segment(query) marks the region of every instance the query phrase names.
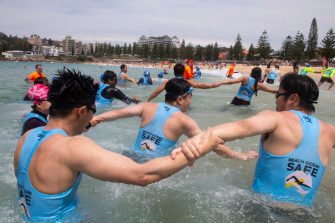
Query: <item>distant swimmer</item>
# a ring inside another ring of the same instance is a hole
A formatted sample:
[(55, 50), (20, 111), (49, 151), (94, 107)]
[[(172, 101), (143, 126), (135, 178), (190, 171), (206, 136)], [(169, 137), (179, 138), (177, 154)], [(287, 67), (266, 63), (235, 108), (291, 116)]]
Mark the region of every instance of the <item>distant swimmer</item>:
[(229, 78), (233, 78), (234, 70), (235, 72), (236, 61), (232, 61), (234, 62), (229, 66), (228, 72), (227, 70), (226, 76)]
[(164, 69), (163, 72), (163, 74), (168, 74), (168, 73), (167, 69)]
[(267, 66), (265, 70), (264, 75), (261, 81), (260, 82), (262, 83), (266, 80), (268, 75), (271, 70), (271, 65), (272, 61), (271, 60), (268, 64), (267, 62)]
[(120, 66), (120, 70), (121, 70), (119, 74), (117, 75), (117, 79), (118, 85), (125, 87), (127, 84), (127, 82), (131, 82), (133, 85), (137, 85), (137, 84), (134, 78), (130, 77), (127, 75), (128, 69), (127, 65), (123, 64)]
[[(253, 179), (253, 190), (277, 201), (296, 204), (302, 206), (312, 206), (325, 173), (327, 167), (333, 154), (331, 154), (335, 147), (335, 128), (332, 124), (321, 121), (314, 116), (315, 109), (314, 105), (317, 101), (319, 96), (319, 90), (313, 79), (308, 76), (297, 75), (290, 73), (283, 76), (280, 82), (279, 90), (275, 97), (276, 105), (276, 111), (262, 111), (256, 115), (243, 120), (223, 124), (213, 127), (214, 134), (225, 142), (261, 135), (259, 146), (259, 155)], [(182, 150), (175, 150), (172, 155), (181, 151), (190, 159), (199, 157), (196, 151), (197, 146), (201, 141), (200, 136), (193, 138), (181, 146)], [(323, 206), (324, 199), (320, 199), (321, 206)]]
[[(77, 192), (84, 174), (102, 181), (145, 186), (170, 176), (191, 164), (182, 153), (177, 154), (176, 159), (172, 160), (169, 156), (153, 159), (143, 164), (139, 164), (125, 156), (113, 152), (111, 148), (105, 149), (86, 136), (82, 135), (87, 125), (92, 118), (95, 111), (95, 99), (97, 88), (92, 78), (75, 71), (66, 70), (60, 72), (59, 77), (53, 81), (49, 89), (50, 111), (50, 117), (46, 126), (33, 129), (27, 132), (19, 139), (14, 154), (13, 169), (17, 182), (17, 199), (22, 210), (22, 221), (27, 222), (74, 222), (71, 216), (77, 209), (79, 202)], [(207, 132), (202, 138), (203, 142), (197, 149), (202, 157), (217, 147), (223, 141), (214, 139), (212, 134)]]
[(33, 101), (33, 105), (31, 106), (33, 110), (24, 117), (23, 124), (21, 134), (21, 136), (26, 132), (30, 130), (41, 126), (45, 126), (47, 123), (47, 116), (49, 113), (50, 102), (47, 101), (48, 88), (49, 87), (42, 84), (37, 83), (28, 90), (28, 94), (26, 95), (30, 98), (29, 99)]
[(332, 68), (328, 68), (324, 70), (321, 71), (322, 75), (323, 74), (321, 78), (318, 83), (319, 88), (324, 82), (326, 82), (330, 84), (328, 88), (329, 91), (334, 85), (334, 81), (331, 79), (334, 77), (335, 73), (335, 69), (333, 66)]
[(96, 99), (97, 107), (99, 108), (111, 106), (114, 98), (122, 101), (127, 104), (131, 104), (132, 103), (136, 104), (141, 102), (138, 97), (130, 98), (123, 93), (122, 91), (115, 87), (117, 83), (117, 75), (112, 71), (108, 70), (104, 72), (104, 74), (99, 78), (103, 81), (99, 83), (99, 88), (97, 92)]
[[(143, 103), (138, 105), (116, 110), (109, 111), (94, 117), (91, 121), (91, 126), (95, 126), (102, 122), (111, 121), (123, 118), (127, 118), (137, 116), (141, 118), (141, 122), (136, 141), (133, 147), (133, 151), (137, 155), (133, 156), (134, 160), (141, 162), (149, 160), (153, 158), (169, 155), (176, 145), (177, 141), (181, 135), (185, 135), (188, 137), (192, 137), (202, 132), (196, 122), (189, 116), (185, 114), (190, 107), (192, 94), (193, 89), (186, 80), (178, 78), (174, 78), (169, 80), (165, 86), (165, 102), (157, 103)], [(233, 151), (228, 148), (224, 149), (225, 153), (228, 157), (246, 160), (247, 159), (256, 158), (257, 153), (253, 152), (241, 153)]]
[(164, 82), (164, 81), (168, 81), (166, 80), (168, 79), (164, 78), (163, 71), (161, 71), (157, 76), (157, 78), (152, 78), (152, 81), (155, 83), (160, 84)]
[(200, 67), (198, 66), (196, 66), (196, 70), (194, 72), (194, 79), (198, 79), (201, 78), (201, 74)]
[(36, 64), (35, 66), (36, 70), (33, 72), (27, 75), (26, 79), (24, 80), (29, 83), (33, 83), (34, 82), (36, 78), (41, 77), (46, 77), (44, 73), (43, 72), (43, 68), (41, 64)]
[(251, 99), (254, 94), (257, 96), (257, 91), (260, 90), (271, 93), (277, 93), (278, 89), (272, 89), (268, 87), (264, 84), (258, 82), (261, 80), (262, 74), (261, 76), (262, 71), (260, 67), (256, 67), (254, 68), (253, 68), (249, 77), (245, 76), (233, 79), (228, 79), (221, 82), (222, 85), (230, 85), (234, 84), (241, 83), (241, 85), (236, 95), (232, 101), (231, 100), (231, 104), (236, 105), (250, 105), (250, 103)]
[(308, 73), (315, 73), (315, 70), (311, 69), (311, 65), (308, 63), (306, 63), (304, 68), (300, 70), (300, 75), (308, 75)]
[(186, 59), (186, 64), (184, 74), (184, 79), (189, 80), (187, 79), (192, 79), (194, 77), (193, 64), (193, 60), (189, 59), (187, 61)]
[(276, 64), (274, 68), (270, 70), (267, 76), (266, 83), (270, 84), (274, 84), (274, 83), (278, 78), (278, 76), (280, 80), (281, 77), (279, 69), (279, 65)]
[[(186, 79), (193, 88), (206, 89), (219, 87), (221, 84), (220, 82), (208, 83), (203, 83), (197, 82), (191, 79)], [(147, 100), (148, 102), (152, 100), (153, 98), (157, 97), (160, 93), (164, 91), (166, 82), (168, 81), (163, 81), (149, 96)], [(176, 64), (173, 69), (174, 69), (174, 74), (176, 78), (181, 78), (185, 79), (184, 76), (185, 68), (183, 64)]]
[(148, 71), (144, 71), (143, 75), (144, 76), (140, 78), (137, 83), (139, 85), (152, 85), (153, 83), (153, 81), (150, 75), (150, 72)]

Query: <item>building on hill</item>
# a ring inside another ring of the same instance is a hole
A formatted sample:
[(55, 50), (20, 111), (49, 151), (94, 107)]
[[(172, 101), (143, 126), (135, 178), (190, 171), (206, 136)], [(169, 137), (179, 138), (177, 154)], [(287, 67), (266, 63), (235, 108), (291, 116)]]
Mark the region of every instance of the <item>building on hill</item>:
[(139, 38), (138, 45), (141, 46), (147, 44), (150, 46), (152, 46), (155, 44), (162, 44), (166, 46), (168, 45), (172, 47), (178, 47), (180, 46), (180, 42), (178, 38), (175, 36), (171, 37), (167, 35), (155, 37), (151, 36), (152, 37), (147, 37), (143, 35)]

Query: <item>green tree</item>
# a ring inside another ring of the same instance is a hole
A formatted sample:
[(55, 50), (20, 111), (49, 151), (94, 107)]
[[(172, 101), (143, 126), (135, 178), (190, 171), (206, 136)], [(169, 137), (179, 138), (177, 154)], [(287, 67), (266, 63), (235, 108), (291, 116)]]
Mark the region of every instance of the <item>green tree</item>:
[(228, 49), (228, 54), (227, 59), (229, 60), (233, 60), (234, 58), (234, 53), (233, 46), (230, 46), (229, 51)]
[(238, 33), (233, 49), (233, 55), (234, 59), (239, 60), (243, 60), (244, 55), (243, 54), (243, 49), (241, 37), (239, 33)]
[(219, 48), (217, 42), (215, 42), (213, 50), (213, 56), (212, 56), (214, 61), (217, 61), (219, 58)]
[(131, 44), (128, 45), (127, 54), (131, 55), (129, 54), (132, 54), (132, 49)]
[(158, 46), (158, 45), (159, 44), (155, 43), (154, 44), (151, 51), (151, 58), (156, 58), (154, 59), (158, 58), (159, 54), (158, 49), (159, 51)]
[(190, 42), (186, 47), (185, 50), (185, 59), (193, 59), (194, 57), (194, 48)]
[(172, 60), (173, 59), (177, 59), (178, 57), (178, 48), (174, 46), (173, 48), (172, 46), (171, 55)]
[(145, 58), (149, 58), (150, 56), (150, 46), (148, 44), (144, 44), (143, 47), (143, 57)]
[(204, 56), (206, 61), (211, 61), (212, 59), (213, 52), (212, 54), (213, 50), (213, 46), (210, 44), (206, 46), (205, 51), (205, 56)]
[(255, 59), (256, 50), (253, 45), (254, 44), (251, 44), (248, 51), (247, 57), (247, 61), (254, 61)]
[(281, 57), (286, 60), (290, 60), (289, 61), (293, 59), (293, 44), (294, 46), (293, 40), (291, 36), (287, 36), (283, 43), (282, 44), (280, 52)]
[(185, 55), (185, 50), (186, 46), (185, 48), (186, 44), (185, 46), (185, 41), (183, 38), (182, 43), (178, 51), (179, 55), (180, 60), (181, 59), (185, 59), (186, 58)]
[(304, 38), (303, 34), (298, 31), (295, 37), (294, 36), (293, 45), (293, 57), (298, 60), (304, 59), (304, 55), (305, 47), (306, 47)]
[(168, 44), (165, 49), (165, 57), (167, 58), (171, 58), (171, 46), (172, 45)]
[(128, 50), (127, 44), (125, 42), (122, 50), (122, 54), (127, 54), (128, 53), (127, 49)]
[(257, 47), (257, 51), (261, 59), (268, 59), (270, 54), (272, 51), (272, 49), (268, 39), (268, 35), (266, 30), (264, 30), (258, 41)]
[(308, 59), (314, 59), (316, 55), (317, 46), (318, 42), (318, 32), (317, 23), (315, 18), (313, 18), (311, 25), (307, 42), (306, 51), (306, 55)]
[(200, 61), (203, 59), (203, 47), (202, 47), (199, 45), (198, 44), (195, 48), (195, 57), (194, 55), (195, 60)]
[(164, 44), (159, 44), (158, 51), (159, 57), (160, 59), (164, 59), (165, 57), (165, 49)]
[(137, 47), (137, 43), (134, 42), (133, 44), (132, 51), (132, 55), (134, 55), (138, 54), (137, 49), (138, 45)]
[(327, 60), (332, 58), (335, 57), (335, 35), (332, 28), (326, 33), (326, 35), (323, 39), (321, 43), (322, 48), (321, 51), (323, 57), (324, 55), (327, 59)]

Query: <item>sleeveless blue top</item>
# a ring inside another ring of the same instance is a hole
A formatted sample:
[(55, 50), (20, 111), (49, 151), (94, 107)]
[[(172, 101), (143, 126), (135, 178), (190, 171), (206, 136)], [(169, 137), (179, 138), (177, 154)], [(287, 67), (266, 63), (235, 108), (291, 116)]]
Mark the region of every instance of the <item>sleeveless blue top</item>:
[(318, 147), (320, 128), (319, 120), (312, 116), (303, 113), (299, 111), (292, 110), (300, 119), (303, 135), (300, 145), (289, 154), (280, 156), (274, 155), (264, 150), (262, 140), (259, 149), (259, 156), (256, 167), (253, 185), (254, 191), (270, 195), (273, 198), (280, 201), (294, 203), (305, 206), (311, 206), (325, 171), (325, 168), (320, 159)]
[(99, 88), (96, 94), (96, 100), (98, 108), (100, 106), (110, 106), (112, 104), (113, 98), (108, 99), (103, 97), (102, 95), (102, 91), (106, 88), (110, 86), (109, 85), (101, 82), (100, 84), (99, 82)]
[(171, 116), (174, 113), (179, 111), (179, 109), (173, 106), (169, 105), (165, 103), (159, 103), (156, 113), (154, 117), (150, 123), (146, 126), (139, 129), (136, 141), (133, 148), (136, 154), (142, 156), (152, 158), (164, 156), (169, 155), (175, 147), (176, 141), (173, 141), (165, 137), (164, 132), (164, 126), (167, 121)]
[(75, 209), (79, 200), (76, 195), (76, 192), (82, 177), (81, 172), (72, 186), (67, 190), (61, 193), (55, 194), (46, 194), (39, 191), (32, 185), (28, 173), (28, 171), (31, 159), (41, 143), (49, 137), (56, 134), (67, 135), (62, 129), (44, 130), (43, 127), (39, 127), (32, 130), (27, 137), (23, 145), (22, 150), (18, 164), (18, 168), (16, 173), (20, 206), (24, 208), (25, 214), (24, 219), (35, 221), (56, 220), (62, 218), (71, 211)]
[(31, 112), (27, 114), (23, 120), (23, 126), (29, 119), (33, 118), (37, 118), (44, 122), (45, 123), (47, 123), (47, 120), (45, 118), (38, 114)]
[(255, 79), (251, 77), (250, 76), (247, 84), (248, 85), (240, 86), (240, 87), (236, 95), (236, 97), (246, 101), (250, 101), (254, 93), (254, 89), (253, 91), (251, 88), (254, 84), (255, 83)]
[(268, 77), (268, 79), (275, 80), (277, 79), (278, 75), (278, 70), (277, 69), (273, 69), (269, 72)]
[(194, 72), (195, 76), (194, 74), (194, 79), (199, 79), (201, 76), (201, 71), (196, 71)]

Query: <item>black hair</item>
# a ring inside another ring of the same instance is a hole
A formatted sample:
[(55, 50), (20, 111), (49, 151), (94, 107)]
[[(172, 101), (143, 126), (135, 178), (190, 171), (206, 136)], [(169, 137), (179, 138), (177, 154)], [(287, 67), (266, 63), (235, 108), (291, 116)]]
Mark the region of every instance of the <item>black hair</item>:
[(317, 101), (319, 96), (319, 91), (318, 87), (314, 81), (313, 79), (306, 75), (297, 75), (293, 73), (288, 73), (283, 76), (283, 77), (280, 83), (280, 84), (279, 88), (283, 89), (288, 94), (284, 97), (287, 99), (291, 94), (298, 94), (300, 98), (300, 101), (299, 106), (303, 107), (304, 108), (310, 112), (315, 112), (315, 108), (313, 104), (318, 102)]
[(255, 79), (254, 88), (255, 94), (257, 97), (257, 90), (258, 92), (257, 87), (258, 83), (262, 78), (262, 69), (259, 67), (254, 67), (251, 72), (250, 76)]
[(35, 67), (36, 70), (38, 68), (36, 67), (43, 66), (41, 64), (36, 64)]
[(166, 93), (165, 96), (165, 101), (169, 101), (172, 102), (176, 100), (179, 96), (183, 95), (190, 90), (191, 87), (188, 81), (185, 80), (180, 78), (174, 78), (172, 79), (171, 79), (166, 83), (165, 88)]
[(126, 67), (128, 66), (126, 64), (122, 64), (120, 67), (121, 71)]
[(277, 63), (275, 66), (276, 69), (279, 69), (279, 65)]
[(173, 69), (174, 69), (174, 73), (175, 77), (179, 77), (184, 75), (185, 68), (183, 64), (178, 63), (178, 64), (175, 65)]
[(47, 78), (45, 77), (39, 77), (35, 79), (34, 84), (34, 85), (37, 84), (44, 84), (42, 85), (48, 86), (49, 84), (49, 82)]
[(103, 75), (102, 77), (102, 81), (105, 83), (109, 82), (107, 81), (110, 80), (115, 80), (113, 79), (117, 78), (117, 76), (115, 72), (108, 70), (106, 70)]
[(62, 117), (66, 116), (75, 108), (83, 106), (93, 106), (95, 103), (95, 99), (98, 86), (90, 76), (84, 75), (79, 71), (71, 70), (67, 69), (58, 70), (58, 77), (53, 80), (49, 88), (48, 95), (48, 100), (51, 104), (49, 111), (51, 117)]
[(272, 61), (271, 61), (267, 64), (267, 68), (270, 68), (271, 66)]

